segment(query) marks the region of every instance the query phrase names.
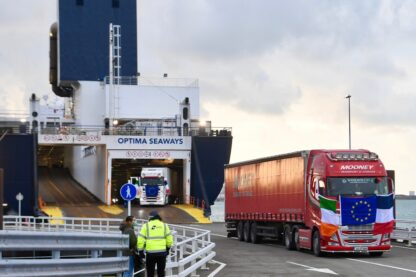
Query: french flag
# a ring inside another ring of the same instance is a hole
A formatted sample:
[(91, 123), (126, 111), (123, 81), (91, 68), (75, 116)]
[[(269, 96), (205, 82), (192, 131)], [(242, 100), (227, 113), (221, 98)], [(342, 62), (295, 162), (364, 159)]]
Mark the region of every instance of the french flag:
[(384, 196), (378, 195), (377, 198), (377, 204), (376, 219), (373, 232), (375, 234), (381, 234), (390, 233), (393, 231), (394, 225), (394, 214), (393, 209), (394, 199), (393, 194), (391, 194)]

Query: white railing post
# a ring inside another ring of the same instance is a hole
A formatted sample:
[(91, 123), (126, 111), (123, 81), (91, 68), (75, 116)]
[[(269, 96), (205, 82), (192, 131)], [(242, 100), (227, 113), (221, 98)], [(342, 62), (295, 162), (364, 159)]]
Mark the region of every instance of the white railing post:
[[(197, 247), (197, 239), (196, 241), (197, 235), (197, 231), (194, 231), (194, 236), (192, 242), (192, 250), (191, 254), (192, 254), (196, 253)], [(197, 275), (196, 275), (196, 271), (193, 271), (191, 275), (192, 276), (199, 276)], [(192, 266), (194, 266), (195, 262), (195, 260), (192, 260), (191, 265)]]
[[(178, 262), (183, 259), (184, 249), (184, 245), (182, 244), (180, 245), (179, 256), (179, 260)], [(182, 273), (184, 269), (184, 267), (181, 263), (178, 268), (178, 274), (179, 276), (181, 272)]]
[[(208, 232), (202, 236), (202, 248), (204, 248), (208, 245), (209, 237), (209, 232)], [(203, 270), (207, 270), (210, 268), (208, 268), (206, 263), (204, 263), (201, 268)], [(201, 257), (201, 259), (204, 259), (207, 255), (208, 257), (208, 252), (207, 254), (203, 254)], [(207, 238), (207, 240), (204, 239)]]
[(57, 251), (52, 251), (52, 259), (60, 259), (60, 251), (59, 250)]

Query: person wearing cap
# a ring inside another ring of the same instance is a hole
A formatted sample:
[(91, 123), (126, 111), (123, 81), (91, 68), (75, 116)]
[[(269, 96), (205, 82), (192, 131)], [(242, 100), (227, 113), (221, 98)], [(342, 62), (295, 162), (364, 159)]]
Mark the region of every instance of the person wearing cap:
[(164, 277), (165, 275), (166, 257), (169, 253), (170, 248), (173, 242), (173, 238), (168, 225), (162, 221), (160, 216), (157, 211), (152, 211), (149, 216), (149, 222), (143, 225), (140, 232), (138, 236), (137, 247), (139, 251), (140, 256), (144, 258), (144, 250), (146, 253), (146, 269), (148, 277), (153, 277), (155, 272), (155, 265), (157, 265), (157, 277)]

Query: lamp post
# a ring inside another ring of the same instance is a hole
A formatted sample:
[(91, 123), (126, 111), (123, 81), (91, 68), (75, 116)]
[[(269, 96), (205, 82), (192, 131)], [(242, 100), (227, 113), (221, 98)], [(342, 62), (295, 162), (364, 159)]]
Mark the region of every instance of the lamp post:
[(348, 99), (348, 118), (349, 134), (349, 148), (351, 151), (351, 112), (350, 105), (351, 95), (349, 94), (344, 98)]

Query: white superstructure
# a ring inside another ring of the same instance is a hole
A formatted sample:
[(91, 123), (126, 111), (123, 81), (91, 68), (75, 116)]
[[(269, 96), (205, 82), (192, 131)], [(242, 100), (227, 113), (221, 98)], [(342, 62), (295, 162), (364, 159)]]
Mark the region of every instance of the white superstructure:
[[(109, 120), (106, 116), (106, 110), (107, 104), (105, 94), (110, 88), (106, 82), (79, 81), (79, 86), (74, 92), (73, 96), (67, 103), (71, 107), (65, 107), (52, 121), (40, 113), (31, 120), (38, 120), (36, 128), (39, 134), (38, 141), (40, 145), (65, 145), (65, 167), (69, 168), (73, 178), (104, 202), (110, 205), (115, 196), (112, 186), (112, 175), (114, 160), (126, 159), (161, 160), (182, 160), (184, 178), (182, 179), (181, 198), (183, 202), (189, 202), (190, 188), (191, 144), (191, 135), (201, 131), (199, 125), (199, 89), (197, 80), (158, 78), (121, 78), (121, 84), (116, 86), (118, 93), (118, 98), (110, 101), (114, 104), (117, 99), (119, 110), (116, 117), (112, 119), (113, 126), (109, 126)], [(86, 146), (95, 146), (94, 151), (89, 151), (89, 155), (82, 154)], [(40, 103), (34, 103), (31, 113), (39, 111)], [(73, 109), (69, 114), (73, 114), (72, 118), (65, 117), (64, 110)], [(203, 132), (209, 131), (209, 126), (205, 126)], [(188, 109), (184, 116), (183, 109)]]

